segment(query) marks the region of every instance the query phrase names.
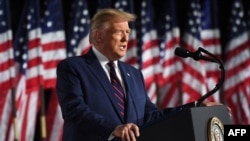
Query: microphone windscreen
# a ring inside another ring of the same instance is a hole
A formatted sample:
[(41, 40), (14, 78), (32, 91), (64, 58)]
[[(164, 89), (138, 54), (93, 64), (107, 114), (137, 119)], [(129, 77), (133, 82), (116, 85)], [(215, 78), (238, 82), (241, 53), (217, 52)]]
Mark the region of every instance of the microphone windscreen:
[(178, 46), (175, 50), (175, 55), (176, 55), (180, 57), (186, 58), (189, 57), (188, 52), (185, 48), (179, 47)]

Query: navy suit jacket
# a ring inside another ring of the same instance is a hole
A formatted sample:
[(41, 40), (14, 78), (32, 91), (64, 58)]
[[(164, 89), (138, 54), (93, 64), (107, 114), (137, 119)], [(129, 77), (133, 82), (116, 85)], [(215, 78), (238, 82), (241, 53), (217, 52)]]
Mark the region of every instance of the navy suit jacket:
[(128, 123), (134, 123), (141, 126), (157, 118), (163, 117), (170, 111), (166, 110), (158, 110), (156, 106), (151, 102), (147, 95), (144, 84), (144, 80), (141, 72), (133, 67), (118, 60), (118, 66), (121, 72), (121, 75), (124, 81), (126, 92), (126, 100), (127, 104), (126, 111), (126, 115), (125, 120), (121, 118), (115, 103), (116, 100), (113, 95), (113, 89), (107, 76), (101, 65), (91, 49), (86, 55), (67, 58), (59, 63), (57, 69), (57, 85), (56, 85), (59, 103), (61, 107), (64, 122), (63, 141), (103, 141), (107, 140), (111, 133), (117, 125)]

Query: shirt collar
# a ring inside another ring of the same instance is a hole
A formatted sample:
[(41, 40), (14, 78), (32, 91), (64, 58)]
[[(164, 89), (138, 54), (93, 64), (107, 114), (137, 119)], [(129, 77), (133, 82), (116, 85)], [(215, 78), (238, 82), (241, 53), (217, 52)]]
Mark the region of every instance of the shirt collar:
[[(101, 64), (102, 66), (106, 66), (106, 65), (109, 61), (107, 57), (105, 56), (98, 50), (94, 47), (93, 46), (93, 51), (97, 58)], [(118, 61), (116, 60), (114, 61), (113, 61), (115, 65), (115, 67), (119, 66), (117, 65)]]

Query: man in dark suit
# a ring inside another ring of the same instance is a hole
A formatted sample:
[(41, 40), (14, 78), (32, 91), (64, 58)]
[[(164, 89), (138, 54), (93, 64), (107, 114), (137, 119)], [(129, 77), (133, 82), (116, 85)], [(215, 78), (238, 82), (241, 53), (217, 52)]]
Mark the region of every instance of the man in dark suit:
[[(57, 73), (57, 90), (59, 102), (61, 107), (64, 121), (63, 141), (99, 141), (112, 140), (135, 141), (139, 134), (139, 127), (153, 120), (167, 116), (167, 115), (186, 107), (191, 107), (195, 105), (194, 103), (187, 104), (180, 107), (172, 108), (168, 108), (160, 110), (152, 103), (148, 97), (145, 89), (144, 80), (141, 72), (133, 67), (118, 60), (125, 55), (127, 50), (130, 30), (128, 22), (136, 20), (136, 16), (132, 14), (114, 9), (104, 9), (96, 13), (92, 19), (90, 25), (90, 35), (89, 39), (92, 46), (88, 53), (82, 56), (77, 56), (65, 59), (58, 64)], [(110, 75), (111, 67), (107, 63), (111, 61), (114, 63), (114, 69), (117, 76), (114, 78)], [(119, 97), (119, 94), (125, 97), (124, 99)], [(113, 86), (114, 81), (119, 83)], [(113, 80), (118, 78), (120, 80)]]

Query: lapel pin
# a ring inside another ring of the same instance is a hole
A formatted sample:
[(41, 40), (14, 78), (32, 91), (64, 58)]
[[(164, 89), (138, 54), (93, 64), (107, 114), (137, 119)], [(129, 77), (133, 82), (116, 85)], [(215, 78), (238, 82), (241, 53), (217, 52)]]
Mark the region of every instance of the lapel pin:
[(130, 74), (128, 72), (127, 75), (128, 76), (130, 77)]

